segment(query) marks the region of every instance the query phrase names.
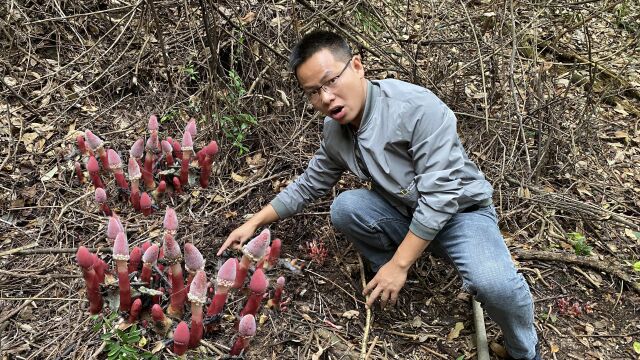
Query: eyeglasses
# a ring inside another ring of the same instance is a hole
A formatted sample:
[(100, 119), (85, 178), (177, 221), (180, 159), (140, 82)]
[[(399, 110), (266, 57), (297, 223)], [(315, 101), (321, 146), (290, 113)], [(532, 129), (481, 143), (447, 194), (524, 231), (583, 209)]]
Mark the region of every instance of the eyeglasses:
[(350, 65), (351, 59), (345, 64), (343, 69), (339, 72), (337, 76), (331, 78), (326, 81), (318, 87), (304, 91), (304, 95), (312, 102), (316, 101), (320, 98), (320, 94), (321, 90), (327, 93), (333, 93), (339, 82), (340, 78)]

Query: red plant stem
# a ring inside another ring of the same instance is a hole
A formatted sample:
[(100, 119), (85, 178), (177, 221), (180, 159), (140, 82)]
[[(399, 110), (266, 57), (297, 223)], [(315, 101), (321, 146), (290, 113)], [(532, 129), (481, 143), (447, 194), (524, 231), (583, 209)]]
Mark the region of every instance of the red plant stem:
[(93, 254), (94, 259), (93, 266), (96, 276), (96, 280), (98, 284), (99, 284), (104, 282), (105, 270), (107, 267), (106, 263), (100, 258), (95, 254)]
[(131, 296), (129, 276), (127, 262), (126, 260), (116, 260), (116, 263), (118, 275), (118, 281), (120, 297), (120, 305), (119, 310), (128, 312), (131, 307)]
[(94, 269), (94, 266), (88, 268), (82, 268), (83, 275), (85, 282), (87, 290), (87, 297), (90, 303), (89, 310), (91, 314), (97, 314), (101, 311), (103, 304), (102, 296), (99, 289), (99, 285), (98, 278)]
[(236, 278), (234, 283), (233, 288), (237, 289), (241, 288), (247, 275), (248, 270), (251, 260), (245, 255), (244, 255), (239, 263), (238, 268), (236, 272)]
[(128, 190), (129, 188), (128, 184), (126, 180), (122, 169), (121, 168), (119, 169), (114, 169), (114, 176), (117, 184), (120, 188), (124, 190)]
[(132, 204), (132, 205), (136, 211), (140, 211), (140, 197), (139, 184), (139, 180), (133, 180), (132, 178), (131, 183), (131, 189), (130, 200)]
[(211, 171), (211, 164), (207, 161), (205, 160), (202, 165), (201, 168), (200, 179), (199, 177), (201, 187), (206, 188), (208, 187), (209, 179)]
[(182, 316), (184, 310), (184, 306), (186, 298), (186, 290), (185, 290), (183, 277), (182, 268), (180, 263), (175, 263), (171, 265), (171, 281), (172, 289), (171, 287), (170, 305), (167, 311), (170, 315), (174, 315), (180, 317)]
[(188, 151), (183, 151), (183, 153), (180, 172), (180, 180), (181, 184), (188, 184), (188, 174), (189, 166), (191, 158), (191, 151), (186, 150)]
[(88, 153), (88, 148), (87, 148), (85, 140), (84, 135), (79, 135), (76, 137), (77, 145), (79, 150), (82, 155), (87, 155)]
[(128, 266), (128, 270), (130, 274), (137, 271), (140, 267), (140, 263), (142, 262), (142, 252), (141, 248), (137, 247), (134, 247), (130, 253), (130, 258)]
[(143, 262), (143, 265), (141, 275), (141, 282), (145, 283), (150, 284), (151, 280), (152, 269), (152, 265), (151, 263)]
[(132, 304), (128, 323), (133, 323), (137, 321), (140, 315), (142, 308), (142, 302), (140, 298), (137, 298)]
[(153, 178), (153, 154), (148, 150), (145, 155), (144, 165), (141, 170), (142, 170), (142, 176), (145, 186), (147, 190), (151, 190), (155, 188), (155, 182)]
[(260, 306), (261, 302), (264, 297), (264, 292), (260, 293), (251, 292), (251, 293), (244, 308), (242, 309), (240, 313), (240, 317), (244, 317), (242, 316), (249, 314), (256, 316), (255, 315), (257, 311)]
[(143, 208), (142, 211), (143, 215), (148, 216), (152, 214), (153, 210), (153, 209), (151, 206), (147, 208)]
[(100, 203), (100, 210), (103, 214), (107, 216), (111, 216), (112, 214), (112, 213), (108, 205), (109, 204), (104, 203)]
[(220, 314), (226, 302), (227, 297), (229, 288), (224, 286), (218, 286), (218, 287), (212, 301), (207, 310), (207, 316), (214, 316)]
[(99, 188), (97, 187), (104, 188), (105, 188), (105, 186), (100, 177), (99, 173), (97, 172), (91, 172), (90, 170), (89, 174), (94, 187)]
[(239, 336), (235, 342), (230, 352), (230, 355), (235, 356), (240, 354), (248, 345), (250, 341), (250, 337), (247, 337)]
[(74, 165), (75, 171), (76, 174), (80, 183), (83, 184), (87, 181), (86, 180), (80, 163), (76, 161)]
[(173, 148), (173, 153), (174, 157), (180, 160), (182, 160), (182, 153), (180, 141), (173, 139), (171, 143)]
[(98, 149), (96, 149), (102, 164), (102, 168), (105, 169), (105, 170), (110, 168), (107, 155), (107, 152), (102, 145)]
[(203, 313), (202, 308), (203, 304), (198, 301), (192, 301), (191, 306), (191, 324), (189, 346), (191, 348), (196, 348), (199, 344), (203, 334)]
[(173, 156), (171, 152), (167, 152), (166, 155), (166, 163), (168, 167), (170, 167), (174, 165), (174, 160)]

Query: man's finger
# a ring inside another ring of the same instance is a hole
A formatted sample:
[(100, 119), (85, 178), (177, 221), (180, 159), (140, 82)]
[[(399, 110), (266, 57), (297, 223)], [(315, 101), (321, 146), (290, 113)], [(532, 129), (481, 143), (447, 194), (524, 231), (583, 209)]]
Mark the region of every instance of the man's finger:
[(398, 298), (398, 294), (397, 292), (393, 292), (390, 297), (390, 299), (389, 301), (391, 306), (395, 306), (397, 303)]
[(227, 239), (221, 246), (217, 253), (217, 256), (219, 256), (224, 252), (222, 251), (226, 250), (233, 241), (234, 240)]
[(369, 292), (375, 288), (377, 284), (377, 280), (375, 276), (365, 287), (363, 290), (363, 295), (366, 296)]
[(380, 295), (381, 308), (384, 309), (386, 308), (388, 302), (389, 296), (387, 291), (385, 291)]
[(382, 289), (380, 287), (376, 287), (371, 293), (369, 296), (369, 298), (367, 301), (366, 306), (369, 308), (371, 308), (373, 304), (379, 296)]

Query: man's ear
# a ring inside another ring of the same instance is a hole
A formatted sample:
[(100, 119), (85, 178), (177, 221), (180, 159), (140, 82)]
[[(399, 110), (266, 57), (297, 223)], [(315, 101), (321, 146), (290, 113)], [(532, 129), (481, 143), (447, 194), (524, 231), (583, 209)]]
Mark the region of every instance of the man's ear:
[(364, 77), (364, 68), (360, 55), (355, 55), (352, 60), (353, 68), (360, 77)]

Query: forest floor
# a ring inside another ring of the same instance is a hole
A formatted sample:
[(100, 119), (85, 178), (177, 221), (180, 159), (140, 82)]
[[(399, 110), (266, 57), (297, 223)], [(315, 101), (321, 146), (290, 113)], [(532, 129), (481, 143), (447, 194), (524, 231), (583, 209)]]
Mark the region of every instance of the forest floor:
[[(304, 0), (271, 2), (94, 0), (79, 2), (4, 2), (0, 9), (0, 348), (2, 359), (74, 359), (117, 358), (127, 344), (136, 357), (172, 358), (167, 341), (142, 325), (129, 340), (113, 334), (114, 316), (90, 316), (82, 274), (74, 260), (77, 247), (106, 248), (112, 245), (104, 236), (107, 221), (94, 202), (94, 189), (76, 179), (73, 163), (87, 161), (76, 149), (75, 137), (89, 128), (123, 156), (136, 139), (145, 136), (148, 115), (158, 114), (161, 135), (179, 139), (189, 118), (197, 119), (196, 151), (213, 139), (220, 145), (209, 187), (201, 188), (196, 181), (185, 186), (185, 192), (157, 201), (154, 214), (145, 217), (116, 195), (109, 202), (124, 224), (131, 247), (150, 241), (160, 242), (165, 205), (176, 208), (181, 225), (176, 236), (180, 244), (191, 242), (203, 253), (211, 280), (224, 259), (214, 256), (225, 237), (302, 172), (319, 144), (323, 119), (307, 104), (285, 66), (290, 47), (301, 34), (318, 27), (342, 32), (363, 59), (369, 79), (398, 78), (428, 87), (455, 111), (466, 151), (495, 187), (494, 199), (503, 235), (533, 295), (541, 351), (544, 359), (639, 359), (640, 347), (640, 5), (635, 1), (492, 2), (487, 0), (428, 2), (384, 0), (308, 2)], [(455, 267), (426, 253), (411, 270), (397, 307), (367, 312), (362, 294), (364, 268), (351, 244), (331, 227), (329, 207), (334, 196), (344, 190), (367, 185), (347, 173), (331, 192), (300, 213), (271, 226), (272, 235), (283, 240), (282, 258), (305, 266), (278, 266), (266, 272), (272, 284), (280, 275), (286, 278), (287, 311), (260, 310), (258, 331), (245, 355), (246, 359), (355, 359), (367, 354), (369, 359), (473, 359), (477, 355), (471, 296), (463, 291)], [(235, 335), (232, 324), (247, 294), (235, 291), (231, 295), (219, 332), (206, 336), (202, 346), (188, 352), (187, 358), (208, 358), (226, 355)], [(486, 331), (493, 359), (504, 355), (501, 330), (486, 316)], [(115, 183), (109, 176), (108, 193), (117, 194)], [(99, 255), (111, 265), (111, 254), (102, 250)], [(309, 250), (326, 248), (326, 258)]]

